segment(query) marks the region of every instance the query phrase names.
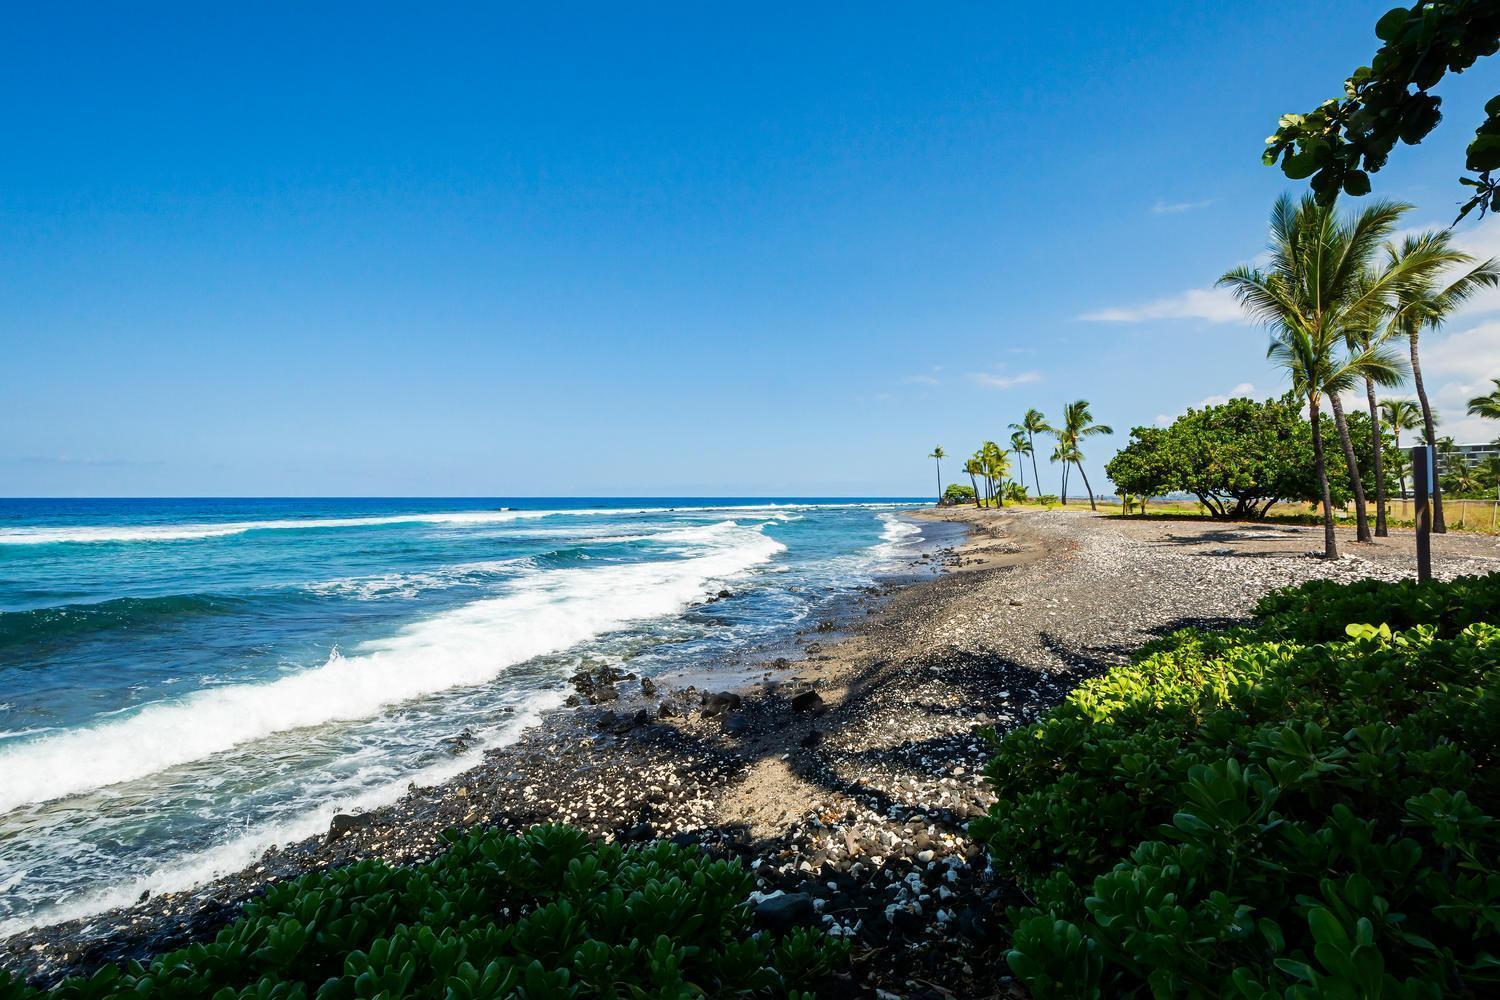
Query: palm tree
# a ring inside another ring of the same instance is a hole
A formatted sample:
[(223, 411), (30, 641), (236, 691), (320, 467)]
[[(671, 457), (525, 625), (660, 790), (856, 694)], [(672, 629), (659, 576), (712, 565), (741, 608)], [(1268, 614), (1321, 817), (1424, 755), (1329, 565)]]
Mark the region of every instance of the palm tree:
[(1480, 483), (1486, 490), (1493, 491), (1500, 487), (1500, 455), (1491, 454), (1486, 457), (1476, 466), (1475, 473)]
[(1014, 430), (1010, 436), (1011, 452), (1017, 456), (1017, 461), (1020, 484), (1024, 495), (1025, 486), (1024, 475), (1024, 456), (1033, 454), (1033, 447), (1025, 432), (1020, 430)]
[[(1371, 425), (1372, 462), (1375, 485), (1376, 516), (1374, 533), (1376, 537), (1388, 537), (1386, 495), (1382, 431), (1374, 377), (1366, 373), (1363, 379)], [(1394, 330), (1389, 326), (1379, 329), (1373, 324), (1350, 325), (1345, 336), (1347, 348), (1353, 354), (1371, 350), (1394, 335)], [(1356, 492), (1357, 498), (1362, 492), (1362, 486)], [(1360, 479), (1355, 471), (1356, 484)], [(1347, 426), (1342, 434), (1347, 437)], [(1366, 279), (1373, 280), (1373, 274)], [(1352, 454), (1352, 448), (1347, 452)]]
[[(1039, 474), (1037, 469), (1034, 445), (1034, 438), (1036, 434), (1050, 432), (1045, 416), (1039, 411), (1031, 407), (1026, 412), (1021, 422), (1009, 424), (1009, 429), (1026, 434), (1027, 446), (1025, 454), (1030, 455), (1033, 467), (1034, 479), (1039, 496), (1042, 492)], [(1064, 488), (1064, 499), (1066, 492)]]
[(1061, 501), (1063, 505), (1067, 505), (1068, 473), (1071, 465), (1075, 460), (1078, 454), (1076, 447), (1060, 438), (1050, 457), (1051, 462), (1061, 462), (1063, 467), (1061, 478)]
[(978, 489), (976, 476), (982, 473), (983, 468), (981, 461), (977, 454), (970, 458), (965, 462), (964, 471), (970, 475), (972, 487), (974, 491), (976, 509), (981, 507), (979, 490)]
[(985, 469), (987, 475), (995, 485), (992, 489), (992, 493), (999, 507), (1004, 507), (1004, 478), (1009, 472), (1008, 452), (1001, 449), (992, 442), (986, 442), (985, 449), (986, 462)]
[(1445, 477), (1449, 488), (1459, 496), (1476, 495), (1480, 492), (1482, 485), (1474, 470), (1465, 463), (1459, 461)]
[[(1401, 453), (1401, 432), (1419, 429), (1422, 425), (1421, 411), (1415, 402), (1405, 399), (1388, 398), (1380, 401), (1379, 408), (1386, 424), (1392, 431), (1397, 452)], [(1406, 496), (1407, 490), (1403, 463), (1400, 474), (1400, 483), (1402, 496)]]
[[(1229, 287), (1251, 317), (1265, 324), (1272, 333), (1267, 356), (1290, 374), (1295, 394), (1307, 400), (1324, 515), (1325, 555), (1332, 560), (1338, 556), (1321, 423), (1321, 403), (1330, 397), (1357, 498), (1359, 477), (1336, 395), (1351, 392), (1366, 375), (1381, 385), (1393, 384), (1401, 378), (1399, 364), (1384, 344), (1345, 354), (1347, 331), (1371, 326), (1405, 283), (1442, 265), (1432, 254), (1415, 253), (1372, 274), (1370, 261), (1409, 206), (1383, 201), (1368, 205), (1347, 221), (1340, 221), (1332, 206), (1319, 206), (1310, 194), (1298, 201), (1284, 194), (1273, 207), (1266, 269), (1241, 266), (1222, 276), (1217, 284)], [(1367, 523), (1360, 537), (1369, 538)]]
[[(1494, 259), (1488, 259), (1462, 274), (1445, 287), (1437, 287), (1438, 274), (1425, 269), (1397, 290), (1398, 306), (1391, 325), (1409, 340), (1412, 376), (1423, 416), (1427, 442), (1434, 440), (1436, 419), (1425, 390), (1418, 353), (1418, 335), (1423, 327), (1437, 329), (1456, 308), (1482, 289), (1500, 284), (1500, 267)], [(1387, 247), (1387, 258), (1393, 263), (1423, 254), (1439, 260), (1442, 269), (1468, 264), (1477, 259), (1453, 247), (1450, 230), (1440, 230), (1406, 238), (1399, 246), (1392, 244)], [(1432, 483), (1433, 531), (1443, 534), (1446, 530), (1440, 483)]]
[(943, 497), (943, 489), (941, 473), (941, 461), (946, 455), (943, 448), (938, 445), (928, 457), (935, 460), (937, 471), (937, 482), (938, 486), (937, 497), (938, 503), (941, 504)]
[(1472, 398), (1467, 402), (1467, 414), (1493, 420), (1500, 420), (1500, 378), (1493, 378), (1490, 380), (1496, 388), (1490, 393)]
[(1082, 464), (1081, 441), (1085, 438), (1103, 434), (1113, 434), (1112, 427), (1093, 423), (1088, 401), (1081, 399), (1065, 405), (1063, 427), (1056, 432), (1060, 442), (1067, 445), (1068, 460), (1078, 469), (1088, 492), (1091, 509), (1097, 511), (1095, 499)]
[(995, 496), (995, 470), (999, 462), (999, 458), (1002, 453), (998, 445), (992, 441), (984, 441), (978, 454), (981, 461), (982, 471), (986, 479), (987, 487), (987, 499), (994, 500)]

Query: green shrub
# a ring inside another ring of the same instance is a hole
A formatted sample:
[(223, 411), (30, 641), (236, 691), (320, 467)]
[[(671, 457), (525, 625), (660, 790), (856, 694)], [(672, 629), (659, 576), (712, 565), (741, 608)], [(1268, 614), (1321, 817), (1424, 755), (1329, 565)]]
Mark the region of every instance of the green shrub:
[[(529, 998), (598, 997), (799, 996), (822, 985), (846, 962), (847, 946), (818, 932), (798, 930), (780, 939), (752, 932), (746, 899), (754, 881), (737, 861), (713, 861), (698, 852), (664, 843), (627, 850), (590, 841), (572, 827), (538, 827), (519, 837), (488, 830), (449, 835), (448, 851), (430, 863), (399, 869), (368, 860), (273, 887), (208, 944), (196, 944), (153, 960), (149, 966), (108, 967), (89, 979), (70, 979), (45, 995), (78, 1000), (115, 997), (320, 998), (426, 997), (471, 1000), (512, 995)], [(0, 978), (0, 998), (10, 1000), (44, 995)]]
[(1500, 573), (1483, 576), (1460, 577), (1452, 581), (1420, 584), (1413, 580), (1391, 583), (1367, 580), (1344, 584), (1319, 579), (1269, 593), (1257, 604), (1254, 613), (1266, 633), (1303, 642), (1320, 642), (1343, 638), (1348, 623), (1385, 624), (1397, 631), (1420, 625), (1433, 625), (1441, 635), (1451, 636), (1471, 624), (1481, 621), (1500, 623)]
[(976, 499), (976, 493), (972, 486), (955, 483), (948, 485), (943, 494), (943, 501), (959, 504), (966, 503), (974, 503)]
[[(1261, 626), (1215, 634), (1186, 631), (1149, 647), (1136, 662), (1079, 687), (1043, 721), (1000, 738), (987, 773), (1000, 799), (976, 830), (987, 840), (996, 867), (1012, 876), (1035, 905), (1012, 911), (1011, 967), (1036, 996), (1429, 997), (1500, 989), (1500, 759), (1500, 629), (1473, 619), (1469, 596), (1495, 584), (1487, 579), (1434, 588), (1407, 602), (1401, 585), (1295, 588), (1266, 598)], [(1309, 608), (1409, 607), (1405, 631), (1354, 625), (1342, 641), (1309, 646), (1276, 638), (1301, 622), (1309, 635), (1327, 630), (1309, 619)]]

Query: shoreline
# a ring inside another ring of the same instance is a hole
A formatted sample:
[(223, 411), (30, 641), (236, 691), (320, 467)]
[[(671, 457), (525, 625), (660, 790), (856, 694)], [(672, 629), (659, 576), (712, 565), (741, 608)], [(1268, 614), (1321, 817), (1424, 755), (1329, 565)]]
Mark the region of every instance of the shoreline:
[[(0, 940), (0, 965), (43, 981), (206, 939), (265, 884), (368, 857), (408, 864), (438, 852), (444, 828), (480, 824), (516, 829), (544, 822), (569, 822), (597, 836), (624, 842), (670, 839), (753, 865), (761, 893), (785, 893), (775, 918), (810, 923), (854, 940), (857, 984), (907, 995), (983, 995), (1007, 982), (997, 919), (1015, 895), (988, 876), (982, 848), (968, 836), (967, 822), (993, 802), (981, 771), (990, 754), (980, 730), (1024, 725), (1055, 703), (1075, 684), (1125, 659), (1141, 642), (1186, 624), (1225, 624), (1243, 616), (1264, 590), (1320, 576), (1408, 575), (1402, 538), (1330, 565), (1306, 556), (1319, 542), (1313, 530), (1238, 522), (1133, 521), (1088, 513), (924, 508), (907, 514), (924, 523), (952, 522), (965, 537), (954, 546), (939, 534), (921, 564), (939, 563), (936, 576), (891, 584), (852, 601), (847, 622), (800, 634), (801, 657), (755, 657), (711, 690), (627, 681), (616, 698), (544, 714), (539, 723), (444, 784), (415, 789), (391, 806), (344, 819), (333, 833), (267, 852), (258, 864), (198, 888)], [(1500, 546), (1449, 536), (1438, 548), (1440, 574), (1500, 570)]]
[[(945, 542), (961, 539), (963, 530), (933, 536), (921, 525), (923, 536), (905, 569), (883, 575), (879, 583), (841, 601), (826, 613), (833, 616), (729, 662), (647, 679), (630, 674), (617, 677), (607, 700), (586, 698), (576, 676), (567, 699), (539, 710), (512, 741), (486, 749), (447, 779), (424, 787), (411, 783), (397, 801), (334, 818), (327, 831), (273, 846), (240, 868), (180, 890), (143, 895), (135, 903), (44, 924), (0, 938), (0, 969), (22, 974), (35, 983), (46, 984), (111, 963), (138, 960), (212, 936), (243, 904), (274, 883), (374, 856), (399, 865), (427, 859), (440, 851), (442, 830), (477, 823), (520, 829), (547, 822), (570, 823), (608, 840), (641, 839), (641, 823), (615, 819), (631, 812), (619, 795), (601, 795), (600, 790), (648, 782), (653, 790), (648, 803), (634, 803), (635, 814), (670, 814), (675, 833), (705, 822), (700, 798), (684, 791), (729, 780), (737, 759), (735, 753), (705, 753), (664, 730), (692, 729), (706, 696), (726, 691), (744, 699), (779, 687), (772, 674), (795, 679), (808, 660), (828, 659), (820, 650), (841, 642), (896, 591), (924, 582), (941, 569)], [(718, 840), (735, 849), (743, 840), (731, 832)], [(484, 805), (474, 805), (478, 785), (487, 785)], [(671, 715), (656, 715), (664, 704)]]

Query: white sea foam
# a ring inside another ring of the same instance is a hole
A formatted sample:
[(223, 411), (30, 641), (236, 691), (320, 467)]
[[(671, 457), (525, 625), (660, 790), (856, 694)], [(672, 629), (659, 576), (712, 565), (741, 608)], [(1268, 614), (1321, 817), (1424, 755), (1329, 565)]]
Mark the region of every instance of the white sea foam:
[(657, 507), (610, 509), (444, 512), (359, 517), (288, 519), (210, 523), (130, 525), (28, 526), (0, 529), (0, 544), (23, 545), (66, 543), (139, 542), (194, 540), (231, 536), (253, 531), (324, 529), (404, 524), (483, 525), (561, 516), (597, 516), (653, 514), (675, 512), (759, 511), (779, 518), (780, 512), (823, 508), (877, 508), (909, 505), (889, 502), (817, 503)]
[(34, 526), (0, 529), (0, 544), (22, 545), (72, 542), (81, 543), (189, 540), (230, 536), (261, 530), (299, 530), (378, 526), (410, 523), (452, 525), (492, 524), (547, 517), (561, 512), (549, 511), (476, 511), (337, 518), (286, 519), (213, 523), (192, 523), (149, 525), (105, 525), (60, 527)]
[[(150, 874), (90, 892), (23, 916), (0, 922), (0, 939), (40, 926), (78, 919), (136, 902), (147, 890), (153, 894), (183, 891), (250, 866), (270, 848), (296, 842), (325, 832), (334, 814), (373, 810), (397, 801), (412, 783), (423, 786), (441, 783), (476, 765), (486, 749), (515, 741), (523, 731), (536, 723), (542, 712), (561, 703), (563, 696), (554, 691), (534, 695), (524, 709), (505, 726), (479, 733), (466, 752), (375, 787), (348, 794), (331, 796), (318, 807), (293, 819), (252, 830), (222, 844), (180, 860)], [(27, 873), (21, 871), (0, 887), (2, 892), (20, 883)]]
[(363, 576), (342, 577), (296, 585), (297, 589), (324, 596), (336, 596), (364, 600), (414, 597), (427, 590), (451, 588), (456, 585), (481, 583), (517, 574), (536, 567), (533, 557), (515, 557), (458, 564), (425, 571), (402, 573), (396, 572)]
[(879, 518), (883, 523), (881, 541), (872, 547), (871, 553), (880, 561), (889, 561), (900, 558), (907, 547), (921, 536), (921, 527), (894, 514), (880, 514)]
[(671, 614), (699, 598), (707, 584), (741, 574), (785, 549), (758, 529), (723, 522), (703, 532), (697, 556), (653, 562), (534, 572), (512, 581), (502, 595), (476, 601), (411, 625), (392, 637), (363, 644), (346, 657), (335, 653), (324, 664), (271, 681), (201, 690), (179, 700), (155, 703), (125, 717), (12, 745), (0, 751), (0, 814), (27, 803), (51, 800), (138, 778), (282, 731), (374, 716), (387, 706), (445, 690), (487, 682), (508, 667), (543, 654), (560, 651), (630, 623)]

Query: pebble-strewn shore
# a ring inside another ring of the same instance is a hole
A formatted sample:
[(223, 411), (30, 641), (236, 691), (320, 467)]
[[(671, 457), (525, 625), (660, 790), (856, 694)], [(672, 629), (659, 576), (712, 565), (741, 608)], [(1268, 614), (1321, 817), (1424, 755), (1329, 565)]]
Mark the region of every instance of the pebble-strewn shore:
[[(631, 677), (580, 677), (577, 709), (555, 713), (525, 737), (444, 786), (416, 789), (391, 808), (339, 821), (329, 835), (268, 854), (256, 867), (196, 892), (159, 897), (91, 920), (37, 931), (0, 944), (0, 963), (46, 980), (208, 936), (265, 883), (366, 856), (404, 862), (432, 855), (447, 827), (480, 823), (516, 828), (547, 821), (571, 822), (596, 835), (626, 841), (671, 838), (744, 859), (757, 873), (756, 920), (767, 926), (815, 923), (854, 942), (856, 996), (992, 996), (1008, 988), (998, 914), (1017, 898), (988, 872), (983, 851), (967, 834), (967, 822), (993, 802), (980, 773), (989, 752), (978, 731), (1026, 724), (1074, 685), (1121, 660), (1142, 642), (1184, 624), (1232, 622), (1271, 588), (1322, 576), (1396, 578), (1410, 573), (1410, 535), (1367, 546), (1345, 545), (1352, 557), (1330, 564), (1311, 556), (1322, 540), (1315, 529), (1183, 521), (1121, 521), (1070, 511), (1011, 513), (960, 508), (919, 515), (970, 524), (970, 541), (935, 554), (952, 573), (867, 598), (858, 621), (803, 637), (803, 658), (768, 660), (749, 686), (735, 691), (669, 690)], [(1437, 566), (1444, 576), (1500, 570), (1500, 546), (1492, 539), (1452, 536), (1437, 541)]]

